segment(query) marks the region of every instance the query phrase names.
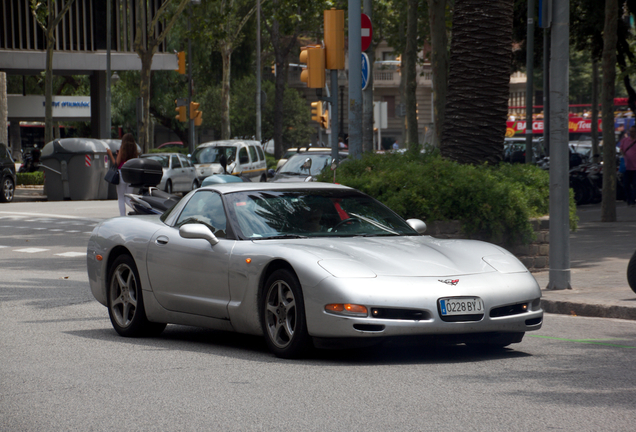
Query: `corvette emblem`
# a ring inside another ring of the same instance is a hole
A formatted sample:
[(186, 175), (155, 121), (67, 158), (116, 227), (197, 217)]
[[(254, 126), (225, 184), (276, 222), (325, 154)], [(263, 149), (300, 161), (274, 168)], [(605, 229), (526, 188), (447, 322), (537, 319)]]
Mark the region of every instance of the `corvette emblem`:
[(455, 286), (459, 283), (459, 279), (448, 279), (444, 280), (439, 280), (439, 282), (446, 283), (444, 284)]

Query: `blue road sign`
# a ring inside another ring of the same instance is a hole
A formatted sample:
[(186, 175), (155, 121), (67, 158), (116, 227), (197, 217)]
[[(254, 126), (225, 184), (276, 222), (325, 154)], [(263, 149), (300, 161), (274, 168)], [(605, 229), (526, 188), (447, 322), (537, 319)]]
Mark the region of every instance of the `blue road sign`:
[(370, 68), (369, 59), (366, 53), (362, 53), (361, 74), (362, 80), (362, 90), (365, 90), (368, 84), (369, 80)]

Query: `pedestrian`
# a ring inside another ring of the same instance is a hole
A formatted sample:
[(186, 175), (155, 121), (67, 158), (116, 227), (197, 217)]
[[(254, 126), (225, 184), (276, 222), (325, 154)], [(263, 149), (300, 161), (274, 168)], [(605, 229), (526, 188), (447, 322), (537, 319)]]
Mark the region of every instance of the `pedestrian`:
[(625, 161), (625, 192), (627, 204), (629, 206), (634, 206), (636, 202), (636, 125), (629, 128), (629, 135), (624, 138), (620, 141), (620, 151)]
[(128, 160), (139, 157), (138, 150), (133, 135), (128, 133), (123, 136), (120, 148), (115, 157), (109, 147), (107, 151), (112, 163), (116, 165), (119, 171), (120, 177), (120, 182), (116, 186), (120, 216), (126, 216), (126, 205), (130, 200), (124, 196), (125, 194), (134, 192), (130, 184), (125, 183), (121, 174), (121, 168)]
[(339, 149), (344, 150), (348, 149), (348, 146), (344, 143), (344, 139), (341, 135), (339, 138), (339, 145), (338, 143)]
[(397, 139), (393, 144), (392, 146), (393, 150), (397, 150), (399, 149), (399, 145), (397, 141)]

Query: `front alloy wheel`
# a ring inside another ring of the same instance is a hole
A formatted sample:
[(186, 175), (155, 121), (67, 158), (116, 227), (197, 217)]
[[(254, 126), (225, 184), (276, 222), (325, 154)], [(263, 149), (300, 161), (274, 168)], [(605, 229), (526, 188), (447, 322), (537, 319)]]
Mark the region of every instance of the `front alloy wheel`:
[(303, 298), (299, 281), (291, 271), (281, 269), (276, 271), (269, 277), (265, 286), (266, 291), (262, 304), (262, 320), (263, 328), (269, 348), (276, 356), (284, 358), (297, 358), (309, 347), (310, 340), (307, 332)]
[(15, 185), (11, 177), (5, 177), (2, 183), (2, 192), (0, 196), (0, 200), (3, 202), (11, 202), (13, 199), (15, 191)]
[(142, 292), (137, 269), (133, 258), (128, 255), (121, 255), (114, 262), (109, 273), (108, 296), (108, 307), (111, 323), (119, 335), (127, 337), (134, 337), (156, 335), (162, 332), (167, 324), (153, 323), (148, 321), (144, 310)]

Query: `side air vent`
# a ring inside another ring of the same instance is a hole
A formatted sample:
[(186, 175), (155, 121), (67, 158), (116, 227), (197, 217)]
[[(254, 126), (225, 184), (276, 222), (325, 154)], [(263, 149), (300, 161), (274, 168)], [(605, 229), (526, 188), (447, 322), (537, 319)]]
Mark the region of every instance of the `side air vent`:
[(495, 308), (491, 309), (490, 313), (490, 317), (494, 318), (499, 317), (509, 316), (516, 315), (524, 313), (528, 311), (528, 303), (520, 303), (519, 304), (509, 305)]

